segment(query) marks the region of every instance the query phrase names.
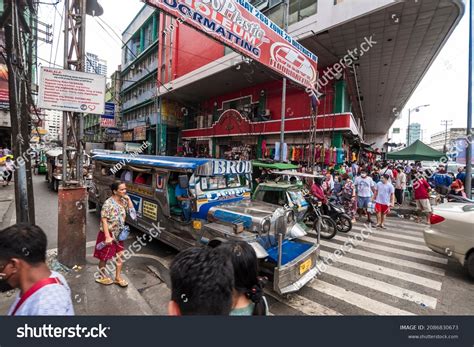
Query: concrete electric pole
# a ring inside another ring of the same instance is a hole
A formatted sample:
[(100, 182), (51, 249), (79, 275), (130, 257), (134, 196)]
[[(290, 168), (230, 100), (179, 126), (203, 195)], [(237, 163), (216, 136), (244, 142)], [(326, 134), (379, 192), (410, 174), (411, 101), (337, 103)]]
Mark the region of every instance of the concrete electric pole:
[(0, 25), (5, 28), (5, 51), (1, 53), (8, 67), (9, 102), (12, 131), (12, 145), (15, 171), (14, 175), (15, 189), (16, 213), (17, 222), (35, 224), (35, 214), (31, 168), (31, 150), (29, 141), (31, 132), (31, 110), (35, 107), (32, 103), (33, 99), (31, 95), (32, 75), (32, 53), (33, 47), (32, 43), (36, 37), (35, 23), (36, 17), (36, 5), (31, 1), (10, 1), (4, 1), (5, 9)]

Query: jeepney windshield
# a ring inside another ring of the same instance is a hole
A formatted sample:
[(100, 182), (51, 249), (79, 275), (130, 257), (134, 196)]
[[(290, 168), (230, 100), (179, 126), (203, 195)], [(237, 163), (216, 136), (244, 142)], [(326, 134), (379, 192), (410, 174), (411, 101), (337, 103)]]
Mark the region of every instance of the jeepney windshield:
[(200, 176), (200, 187), (201, 191), (206, 191), (224, 189), (231, 188), (248, 187), (249, 183), (248, 177), (246, 175), (228, 174), (230, 175), (208, 176)]
[(293, 204), (301, 206), (305, 201), (305, 199), (301, 191), (297, 190), (289, 190), (288, 193), (290, 197)]

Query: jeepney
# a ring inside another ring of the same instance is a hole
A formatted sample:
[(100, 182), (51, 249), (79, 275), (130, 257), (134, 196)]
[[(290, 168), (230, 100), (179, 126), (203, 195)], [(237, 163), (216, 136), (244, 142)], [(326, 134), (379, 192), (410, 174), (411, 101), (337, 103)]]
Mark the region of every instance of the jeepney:
[[(306, 234), (302, 227), (296, 223), (294, 212), (289, 208), (251, 200), (251, 180), (252, 166), (249, 161), (232, 161), (203, 158), (193, 158), (103, 153), (92, 154), (93, 168), (93, 182), (89, 192), (89, 208), (96, 208), (97, 212), (111, 194), (110, 183), (119, 180), (126, 183), (128, 193), (137, 211), (138, 217), (135, 221), (127, 217), (128, 224), (156, 238), (178, 250), (201, 244), (214, 244), (232, 240), (248, 242), (255, 250), (260, 261), (262, 273), (273, 282), (273, 288), (277, 293), (284, 294), (297, 291), (317, 275), (316, 266), (319, 254), (319, 244), (312, 242), (308, 242), (301, 239)], [(175, 194), (175, 184), (179, 179), (182, 188), (187, 187), (192, 203), (191, 221), (185, 221)], [(159, 233), (151, 233), (159, 226)]]
[[(46, 157), (46, 165), (47, 167), (45, 179), (48, 183), (49, 188), (57, 192), (62, 180), (62, 158), (63, 149), (59, 147), (50, 150), (45, 153)], [(83, 169), (83, 177), (85, 181), (86, 186), (89, 186), (92, 179), (91, 165), (90, 156), (84, 152)], [(75, 148), (68, 148), (67, 151), (75, 151)], [(69, 162), (68, 164), (68, 170), (69, 168)]]
[(286, 163), (276, 162), (268, 160), (252, 160), (252, 191), (255, 191), (256, 187), (263, 181), (262, 178), (271, 180), (272, 176), (272, 173), (277, 172), (281, 170), (295, 170), (299, 168), (299, 166), (290, 163)]

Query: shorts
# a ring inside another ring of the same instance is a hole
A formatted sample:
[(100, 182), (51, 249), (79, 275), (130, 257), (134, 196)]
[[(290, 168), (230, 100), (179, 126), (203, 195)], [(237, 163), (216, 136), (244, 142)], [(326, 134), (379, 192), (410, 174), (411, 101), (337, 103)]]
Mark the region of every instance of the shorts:
[[(123, 241), (119, 241), (117, 242), (113, 242), (109, 245), (107, 245), (103, 248), (101, 250), (97, 250), (97, 248), (94, 248), (94, 252), (93, 256), (98, 259), (102, 261), (106, 261), (111, 259), (118, 253), (123, 251), (124, 249), (124, 243)], [(105, 241), (105, 233), (101, 231), (99, 231), (97, 238), (96, 245), (103, 241)]]
[(431, 204), (429, 199), (418, 199), (420, 200), (416, 200), (417, 209), (423, 212), (432, 212)]
[(369, 202), (370, 204), (371, 198), (369, 197), (358, 197), (357, 202), (358, 202), (357, 205), (358, 208), (364, 209), (368, 208)]
[(376, 203), (375, 206), (375, 210), (377, 213), (381, 213), (385, 215), (389, 213), (390, 211), (390, 209), (388, 205), (387, 205)]

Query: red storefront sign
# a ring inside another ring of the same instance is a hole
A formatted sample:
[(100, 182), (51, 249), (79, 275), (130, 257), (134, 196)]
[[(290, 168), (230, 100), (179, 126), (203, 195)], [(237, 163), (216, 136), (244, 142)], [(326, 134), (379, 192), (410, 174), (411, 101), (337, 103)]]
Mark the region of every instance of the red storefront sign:
[(313, 91), (317, 81), (317, 57), (270, 20), (256, 8), (244, 0), (145, 0), (146, 4), (159, 8), (213, 38), (225, 44), (246, 56), (263, 64), (280, 74)]
[[(259, 134), (263, 135), (280, 134), (281, 121), (277, 120), (261, 122), (251, 122), (248, 118), (244, 117), (236, 110), (231, 109), (224, 111), (217, 121), (209, 128), (192, 129), (182, 130), (182, 138), (203, 138), (252, 135)], [(340, 131), (351, 131), (354, 135), (358, 135), (358, 131), (352, 114), (348, 113), (341, 114), (319, 115), (316, 122), (316, 127), (317, 131), (329, 130)], [(311, 124), (311, 117), (300, 117), (296, 118), (290, 118), (285, 120), (285, 133), (300, 133), (309, 132)]]

